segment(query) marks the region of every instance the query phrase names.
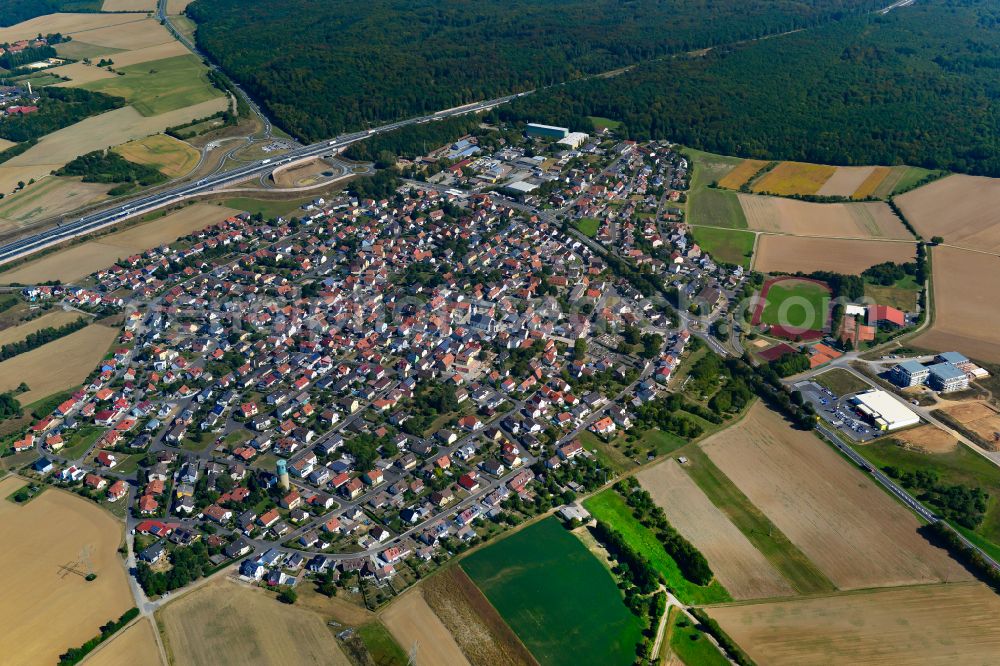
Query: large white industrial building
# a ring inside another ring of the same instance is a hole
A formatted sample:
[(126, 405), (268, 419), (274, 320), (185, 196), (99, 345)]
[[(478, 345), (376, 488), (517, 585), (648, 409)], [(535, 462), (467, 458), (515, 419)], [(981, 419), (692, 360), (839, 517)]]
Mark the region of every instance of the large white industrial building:
[(920, 420), (919, 416), (898, 400), (885, 391), (877, 389), (873, 389), (866, 392), (858, 394), (851, 399), (857, 410), (878, 430), (889, 431), (918, 424)]

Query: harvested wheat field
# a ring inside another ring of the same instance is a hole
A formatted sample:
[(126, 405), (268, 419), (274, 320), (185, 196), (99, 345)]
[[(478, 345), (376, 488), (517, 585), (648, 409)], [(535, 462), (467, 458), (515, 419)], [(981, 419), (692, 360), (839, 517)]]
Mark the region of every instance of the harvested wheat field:
[(69, 35), (87, 42), (92, 41), (83, 35), (95, 29), (129, 23), (135, 23), (147, 19), (127, 14), (71, 13), (55, 13), (34, 18), (9, 27), (0, 28), (0, 43), (33, 38), (39, 34), (60, 33), (64, 35)]
[(130, 161), (135, 163), (152, 166), (168, 177), (176, 178), (187, 174), (197, 165), (200, 157), (198, 151), (186, 143), (167, 135), (160, 134), (151, 136), (116, 147), (114, 151)]
[(81, 318), (89, 319), (89, 317), (80, 313), (61, 310), (55, 310), (37, 318), (12, 327), (0, 329), (0, 346), (13, 342), (24, 340), (26, 336), (47, 327), (58, 327)]
[(995, 664), (1000, 653), (1000, 632), (995, 630), (1000, 611), (1000, 598), (984, 585), (971, 582), (953, 585), (929, 585), (886, 590), (877, 590), (767, 603), (712, 607), (709, 613), (735, 641), (759, 664), (789, 665), (824, 664), (866, 665)]
[(724, 188), (737, 190), (748, 181), (768, 163), (766, 160), (761, 160), (745, 159), (731, 171), (718, 181), (718, 186)]
[(169, 603), (157, 612), (157, 621), (161, 628), (166, 649), (172, 663), (196, 666), (242, 666), (246, 664), (328, 664), (350, 666), (350, 662), (342, 652), (333, 634), (319, 615), (310, 611), (279, 603), (270, 593), (225, 579), (217, 579)]
[(857, 199), (863, 199), (869, 196), (881, 196), (878, 193), (886, 178), (894, 171), (891, 167), (873, 167), (871, 171), (866, 177), (857, 187), (851, 196)]
[(765, 272), (788, 272), (825, 270), (845, 274), (857, 274), (874, 265), (889, 261), (900, 263), (911, 262), (915, 257), (915, 244), (893, 241), (876, 241), (780, 236), (762, 234), (759, 238), (753, 264), (754, 270)]
[(996, 294), (988, 287), (997, 283), (997, 277), (1000, 273), (1000, 257), (948, 247), (936, 247), (931, 250), (935, 317), (931, 329), (911, 342), (915, 345), (939, 351), (957, 350), (969, 357), (994, 362), (1000, 362), (1000, 309), (996, 304)]
[(54, 84), (53, 87), (71, 87), (104, 79), (116, 77), (116, 75), (105, 68), (98, 67), (94, 65), (80, 62), (75, 62), (53, 68), (47, 71), (55, 75), (68, 78), (69, 80)]
[(460, 567), (454, 565), (421, 582), (424, 600), (454, 638), (467, 659), (475, 666), (492, 666), (496, 664), (515, 666), (532, 666), (537, 664), (535, 659), (482, 593)]
[(46, 164), (15, 167), (8, 166), (9, 162), (0, 164), (0, 193), (8, 197), (12, 195), (20, 182), (27, 184), (31, 179), (39, 180), (46, 177), (54, 170), (60, 168), (63, 164)]
[[(7, 572), (0, 611), (0, 651), (6, 664), (53, 664), (68, 647), (81, 645), (99, 632), (99, 627), (111, 619), (115, 619), (134, 605), (124, 566), (117, 552), (123, 537), (123, 525), (95, 503), (64, 491), (49, 489), (22, 506), (3, 499), (26, 483), (19, 478), (10, 477), (0, 483), (0, 570)], [(88, 568), (98, 575), (90, 582), (85, 580)], [(83, 575), (61, 569), (68, 564)]]
[[(211, 115), (228, 107), (229, 101), (227, 97), (220, 97), (155, 116), (143, 116), (130, 105), (91, 117), (45, 136), (34, 146), (22, 154), (7, 161), (0, 169), (0, 191), (8, 191), (4, 186), (11, 180), (28, 180), (25, 176), (38, 178), (63, 165), (78, 156), (92, 151), (104, 149), (161, 132), (166, 128)], [(17, 178), (4, 177), (3, 170), (24, 167)]]
[[(80, 38), (89, 43), (126, 51), (130, 51), (147, 48), (154, 45), (167, 43), (174, 39), (170, 33), (153, 17), (146, 18), (136, 14), (118, 14), (118, 16), (127, 16), (131, 19), (128, 23), (97, 28), (80, 35)], [(118, 58), (112, 57), (118, 66)]]
[(448, 630), (425, 601), (419, 588), (415, 588), (392, 602), (379, 617), (400, 646), (420, 645), (415, 662), (416, 666), (434, 666), (440, 664), (469, 666), (469, 662)]
[(145, 62), (160, 60), (181, 55), (186, 55), (190, 53), (181, 43), (175, 40), (119, 53), (112, 56), (115, 69)]
[(105, 198), (111, 185), (99, 183), (85, 183), (79, 178), (68, 178), (52, 176), (46, 176), (13, 195), (9, 195), (0, 201), (0, 233), (14, 231), (43, 219), (61, 215)]
[(850, 167), (838, 166), (832, 176), (815, 192), (821, 196), (838, 196), (851, 197), (875, 170), (875, 166), (859, 167)]
[(195, 204), (142, 224), (64, 249), (5, 272), (0, 272), (0, 284), (20, 283), (29, 284), (50, 280), (60, 280), (68, 284), (111, 265), (120, 259), (173, 241), (178, 238), (221, 222), (239, 211), (221, 206), (208, 204)]
[(776, 413), (757, 402), (741, 422), (707, 439), (702, 446), (713, 462), (839, 589), (847, 589), (929, 582), (967, 580), (970, 576), (943, 551), (933, 547), (917, 533), (918, 519), (880, 489), (874, 483), (811, 433), (795, 430)]
[(0, 153), (11, 147), (17, 144), (16, 143), (2, 138), (0, 138)]
[(101, 10), (104, 12), (154, 12), (156, 8), (156, 0), (104, 0)]
[(794, 590), (762, 554), (758, 551), (721, 510), (714, 505), (675, 460), (671, 459), (637, 473), (637, 478), (645, 489), (649, 491), (656, 504), (662, 508), (671, 524), (704, 554), (717, 578), (735, 599), (748, 599), (795, 595)]
[(927, 453), (946, 453), (954, 450), (958, 444), (957, 440), (951, 435), (932, 424), (927, 424), (892, 434), (894, 438), (905, 444), (906, 447)]
[(1000, 179), (965, 175), (952, 175), (899, 196), (896, 201), (903, 213), (923, 237), (942, 236), (947, 244), (983, 251), (1000, 253)]
[(803, 236), (862, 238), (882, 238), (902, 240), (911, 240), (912, 236), (884, 202), (839, 203), (825, 204), (741, 193), (738, 196), (750, 229), (754, 230)]
[(80, 385), (101, 360), (118, 334), (118, 329), (95, 324), (30, 351), (13, 357), (0, 363), (0, 392), (10, 391), (18, 387), (22, 381), (30, 386), (29, 391), (18, 396), (18, 400), (25, 406), (56, 393)]
[(941, 410), (960, 423), (967, 429), (973, 432), (983, 440), (987, 442), (995, 441), (997, 433), (1000, 433), (1000, 414), (987, 404), (980, 402), (974, 402), (946, 408)]
[(753, 192), (766, 192), (781, 195), (789, 195), (796, 194), (805, 195), (816, 194), (821, 187), (833, 176), (837, 168), (833, 166), (796, 162), (782, 162), (753, 184), (751, 188)]
[(192, 0), (167, 0), (167, 15), (178, 15), (183, 13)]
[(136, 622), (104, 644), (86, 660), (87, 666), (149, 666), (160, 663), (160, 656), (153, 627), (149, 619), (139, 618)]

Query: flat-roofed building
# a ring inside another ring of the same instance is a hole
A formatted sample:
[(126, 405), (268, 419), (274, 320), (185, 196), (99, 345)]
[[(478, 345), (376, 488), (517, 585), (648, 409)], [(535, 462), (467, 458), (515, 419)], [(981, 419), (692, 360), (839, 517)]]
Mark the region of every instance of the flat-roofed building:
[(852, 400), (858, 412), (878, 430), (889, 431), (918, 424), (920, 420), (919, 416), (894, 397), (885, 391), (878, 389), (873, 389), (853, 396)]
[(551, 138), (556, 140), (565, 138), (569, 133), (569, 129), (567, 128), (534, 123), (528, 123), (526, 127), (526, 134), (532, 137)]
[(930, 372), (927, 367), (916, 361), (908, 360), (894, 366), (891, 372), (892, 381), (903, 388), (922, 385), (927, 382)]
[(934, 389), (941, 392), (951, 392), (961, 390), (968, 388), (969, 382), (968, 375), (962, 370), (951, 363), (946, 362), (944, 363), (938, 363), (928, 367), (929, 375), (928, 383)]

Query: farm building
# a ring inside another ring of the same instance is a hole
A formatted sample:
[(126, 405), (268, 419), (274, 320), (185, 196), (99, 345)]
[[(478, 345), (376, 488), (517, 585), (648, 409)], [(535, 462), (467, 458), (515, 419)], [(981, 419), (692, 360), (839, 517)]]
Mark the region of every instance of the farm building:
[(890, 431), (909, 426), (918, 424), (920, 420), (917, 415), (895, 398), (885, 391), (877, 389), (858, 394), (851, 399), (858, 412), (879, 430)]

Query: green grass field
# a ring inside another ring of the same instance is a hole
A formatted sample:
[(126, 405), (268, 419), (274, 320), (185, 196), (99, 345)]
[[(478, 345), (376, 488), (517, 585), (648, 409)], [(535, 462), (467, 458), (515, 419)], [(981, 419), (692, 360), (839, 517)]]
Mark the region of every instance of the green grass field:
[(932, 173), (931, 170), (919, 167), (908, 167), (900, 179), (896, 183), (893, 189), (893, 193), (906, 190), (912, 187), (918, 182)]
[(621, 594), (611, 574), (577, 538), (570, 533), (554, 518), (550, 517), (492, 544), (462, 560), (461, 565), (542, 666), (575, 666), (584, 654), (589, 664), (631, 664), (635, 657), (635, 647), (641, 635), (643, 622), (626, 608)]
[(881, 305), (887, 305), (910, 313), (917, 309), (920, 287), (912, 276), (908, 275), (890, 286), (877, 285), (866, 282), (864, 288), (866, 296), (871, 298)]
[(982, 487), (989, 495), (984, 520), (974, 532), (983, 539), (994, 544), (994, 548), (1000, 546), (1000, 469), (989, 460), (960, 445), (948, 453), (924, 453), (898, 446), (890, 439), (884, 439), (868, 444), (853, 447), (856, 451), (878, 468), (890, 465), (904, 471), (913, 472), (921, 470), (935, 471), (942, 483)]
[(363, 625), (358, 629), (358, 633), (375, 664), (387, 666), (405, 666), (408, 662), (408, 658), (406, 653), (391, 636), (386, 628), (378, 620)]
[(702, 632), (698, 631), (688, 618), (675, 608), (671, 608), (670, 624), (668, 628), (670, 637), (669, 646), (671, 651), (685, 664), (692, 666), (726, 666), (730, 663), (709, 640)]
[(296, 213), (302, 205), (311, 202), (316, 197), (308, 197), (289, 200), (264, 200), (245, 197), (238, 197), (222, 201), (224, 206), (253, 214), (259, 213), (268, 219), (283, 216), (288, 216)]
[(621, 126), (622, 122), (603, 117), (589, 116), (587, 120), (590, 120), (596, 130), (600, 130), (605, 129), (616, 130)]
[(600, 226), (600, 221), (595, 218), (589, 218), (585, 217), (575, 222), (574, 225), (580, 232), (591, 238), (597, 237), (596, 236)]
[(766, 302), (761, 318), (762, 323), (789, 327), (819, 330), (825, 326), (828, 315), (830, 296), (829, 292), (817, 284), (803, 281), (782, 281), (771, 286), (766, 296)]
[(707, 227), (691, 227), (691, 231), (695, 241), (717, 261), (724, 262), (749, 268), (752, 257), (755, 235), (750, 232), (728, 229), (719, 229)]
[(117, 70), (125, 75), (91, 82), (80, 87), (123, 97), (143, 116), (153, 116), (207, 101), (223, 94), (208, 81), (206, 68), (198, 58), (192, 55), (184, 55), (123, 67)]
[(636, 520), (632, 514), (631, 510), (616, 491), (609, 489), (594, 496), (584, 502), (585, 508), (597, 519), (607, 523), (620, 532), (628, 543), (647, 557), (653, 566), (667, 580), (666, 584), (682, 602), (692, 604), (716, 603), (731, 600), (730, 596), (723, 586), (715, 580), (709, 586), (700, 586), (685, 579), (681, 573), (676, 563), (666, 552), (654, 533)]
[(704, 225), (734, 229), (746, 229), (748, 225), (745, 215), (736, 193), (719, 189), (707, 188), (689, 194), (688, 213), (687, 221), (693, 225)]
[(99, 46), (75, 39), (70, 41), (61, 43), (55, 46), (56, 51), (58, 56), (78, 60), (86, 58), (96, 59), (100, 56), (110, 55), (124, 51), (124, 50), (105, 46)]
[(868, 389), (871, 386), (846, 370), (835, 368), (818, 375), (814, 379), (817, 383), (831, 391), (839, 397), (847, 394), (854, 393)]
[(690, 446), (683, 451), (689, 462), (684, 468), (701, 490), (733, 523), (790, 584), (798, 593), (813, 594), (835, 591), (835, 587), (829, 579), (738, 489), (698, 446)]

